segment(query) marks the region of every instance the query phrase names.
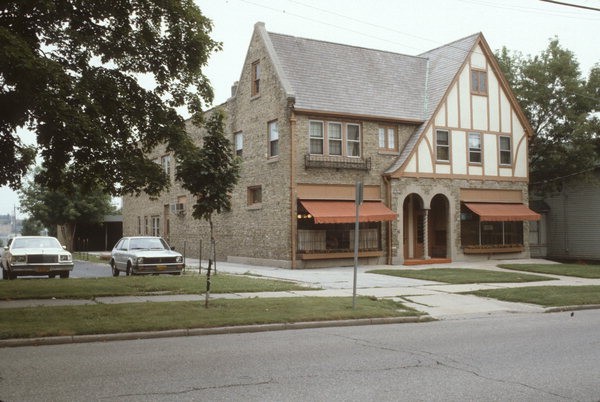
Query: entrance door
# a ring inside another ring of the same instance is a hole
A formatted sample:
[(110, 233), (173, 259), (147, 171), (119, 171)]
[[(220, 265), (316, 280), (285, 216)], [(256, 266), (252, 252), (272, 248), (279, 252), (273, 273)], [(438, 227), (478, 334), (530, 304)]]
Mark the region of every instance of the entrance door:
[(404, 258), (407, 259), (419, 259), (424, 258), (424, 218), (423, 203), (421, 197), (416, 194), (410, 194), (405, 200), (403, 206), (403, 236)]
[(444, 195), (438, 194), (432, 199), (428, 222), (429, 243), (429, 255), (434, 258), (447, 258), (448, 254), (448, 229), (449, 203)]

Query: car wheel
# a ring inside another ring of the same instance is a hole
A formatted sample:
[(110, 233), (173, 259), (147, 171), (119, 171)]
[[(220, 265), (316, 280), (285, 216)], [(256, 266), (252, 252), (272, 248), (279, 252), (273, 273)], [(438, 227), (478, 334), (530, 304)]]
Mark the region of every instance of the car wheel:
[(4, 280), (8, 280), (9, 279), (9, 275), (7, 270), (2, 267), (2, 277)]
[(60, 278), (66, 279), (64, 278), (69, 278), (69, 276), (70, 272), (68, 271), (64, 272), (61, 272), (60, 274)]
[(126, 276), (129, 276), (133, 275), (133, 271), (131, 265), (131, 263), (129, 262), (127, 263), (126, 272)]
[(120, 273), (120, 272), (117, 268), (115, 263), (114, 260), (111, 260), (111, 264), (110, 262), (112, 272), (112, 276), (114, 277), (118, 277)]
[(56, 277), (56, 274), (49, 274), (49, 278), (53, 279), (54, 278)]

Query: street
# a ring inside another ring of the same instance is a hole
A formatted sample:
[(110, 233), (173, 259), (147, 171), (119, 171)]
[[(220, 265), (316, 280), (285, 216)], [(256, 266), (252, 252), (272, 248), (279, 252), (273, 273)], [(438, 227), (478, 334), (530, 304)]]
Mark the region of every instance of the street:
[(331, 401), (464, 400), (599, 401), (600, 394), (600, 310), (590, 310), (571, 313), (494, 315), (489, 317), (410, 324), (350, 327), (130, 341), (0, 349), (0, 401), (90, 400), (121, 401)]

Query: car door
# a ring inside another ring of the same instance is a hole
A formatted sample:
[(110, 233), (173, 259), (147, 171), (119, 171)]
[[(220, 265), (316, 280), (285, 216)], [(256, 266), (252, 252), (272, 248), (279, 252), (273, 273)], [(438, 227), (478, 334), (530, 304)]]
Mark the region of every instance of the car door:
[(127, 261), (127, 252), (129, 241), (129, 239), (122, 239), (115, 247), (114, 255), (115, 263), (118, 269), (123, 271), (126, 269)]

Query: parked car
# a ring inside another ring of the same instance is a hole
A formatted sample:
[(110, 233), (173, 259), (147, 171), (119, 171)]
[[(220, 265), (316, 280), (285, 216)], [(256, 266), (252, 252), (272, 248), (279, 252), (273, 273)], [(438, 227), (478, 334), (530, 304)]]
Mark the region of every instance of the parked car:
[(52, 278), (59, 274), (61, 278), (68, 278), (74, 266), (71, 253), (67, 251), (56, 238), (47, 236), (23, 236), (14, 238), (9, 241), (8, 245), (4, 247), (1, 260), (3, 279), (14, 279), (18, 276), (27, 275), (37, 275), (35, 276), (47, 275)]
[(122, 270), (126, 275), (147, 274), (156, 274), (165, 273), (179, 275), (185, 266), (183, 256), (179, 253), (171, 249), (165, 240), (159, 237), (141, 236), (135, 237), (124, 237), (117, 242), (111, 253), (111, 258), (110, 263), (113, 276), (118, 276)]

